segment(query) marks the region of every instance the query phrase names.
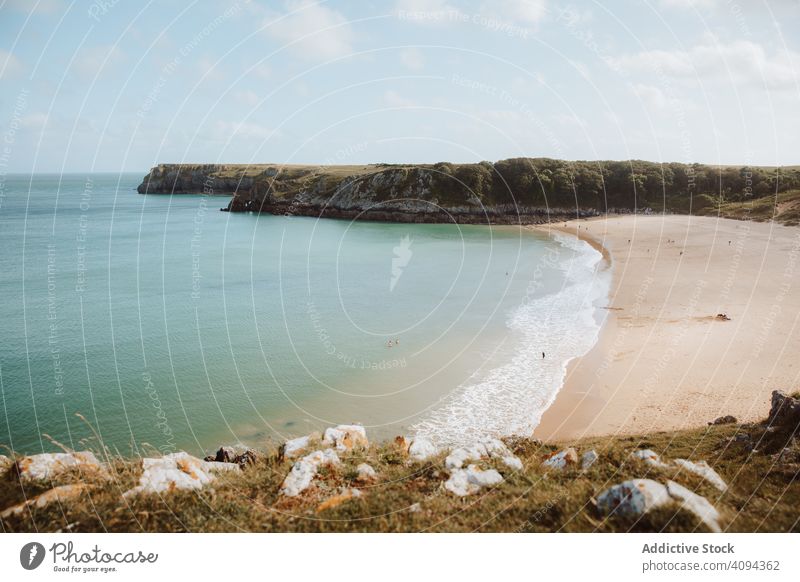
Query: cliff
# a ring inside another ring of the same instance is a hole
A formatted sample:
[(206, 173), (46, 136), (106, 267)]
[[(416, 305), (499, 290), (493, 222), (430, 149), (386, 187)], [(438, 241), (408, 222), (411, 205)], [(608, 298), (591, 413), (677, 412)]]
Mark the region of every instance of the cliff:
[[(460, 176), (446, 170), (456, 167), (450, 164), (422, 165), (312, 166), (274, 165), (163, 165), (153, 168), (138, 188), (139, 193), (188, 193), (227, 194), (233, 196), (225, 210), (236, 212), (263, 212), (275, 214), (403, 222), (503, 224), (534, 223), (597, 215), (595, 209), (577, 210), (569, 206), (556, 207), (515, 200), (514, 195), (495, 197), (486, 186), (492, 172), (475, 164), (456, 166), (469, 169)], [(467, 175), (475, 167), (487, 176)]]

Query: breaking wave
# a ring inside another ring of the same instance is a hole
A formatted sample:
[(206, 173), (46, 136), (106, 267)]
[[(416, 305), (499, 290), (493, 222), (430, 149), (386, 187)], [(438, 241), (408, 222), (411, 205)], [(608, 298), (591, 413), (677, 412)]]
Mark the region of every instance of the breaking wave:
[(508, 314), (507, 326), (519, 340), (508, 363), (469, 379), (426, 418), (412, 427), (412, 434), (427, 437), (440, 446), (457, 446), (472, 443), (483, 438), (516, 435), (530, 436), (561, 387), (570, 361), (587, 353), (596, 342), (602, 322), (597, 315), (598, 303), (608, 297), (609, 277), (598, 269), (603, 255), (586, 242), (570, 236), (555, 234), (554, 239), (562, 250), (566, 250), (567, 258), (561, 257), (555, 266), (564, 273), (564, 286), (556, 292), (527, 300)]

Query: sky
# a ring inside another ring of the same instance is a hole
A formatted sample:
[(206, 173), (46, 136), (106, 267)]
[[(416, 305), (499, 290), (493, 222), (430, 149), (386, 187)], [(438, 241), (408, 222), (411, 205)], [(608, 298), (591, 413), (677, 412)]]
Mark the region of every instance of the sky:
[(573, 160), (644, 159), (659, 162), (772, 165), (800, 164), (800, 0), (642, 0), (594, 2), (538, 0), (245, 1), (150, 2), (38, 0), (0, 0), (0, 172), (143, 172), (157, 163), (296, 163), (329, 164), (467, 162), (522, 157), (547, 157)]

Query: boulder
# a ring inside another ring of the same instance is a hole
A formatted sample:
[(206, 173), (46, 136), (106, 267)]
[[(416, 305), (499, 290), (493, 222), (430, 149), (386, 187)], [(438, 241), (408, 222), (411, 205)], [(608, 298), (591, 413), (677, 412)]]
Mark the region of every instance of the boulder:
[(458, 496), (465, 496), (475, 494), (483, 487), (496, 485), (503, 482), (503, 477), (495, 470), (481, 470), (476, 465), (472, 464), (465, 469), (456, 469), (452, 471), (449, 479), (445, 484), (445, 488), (452, 493)]
[(698, 517), (708, 528), (715, 532), (722, 531), (719, 524), (720, 516), (718, 512), (708, 500), (701, 496), (672, 481), (668, 481), (666, 486), (649, 479), (633, 479), (614, 486), (601, 493), (597, 499), (597, 508), (601, 515), (606, 516), (617, 515), (629, 518), (637, 518), (654, 509), (674, 503)]
[(713, 532), (719, 533), (721, 530), (719, 523), (720, 519), (720, 515), (716, 508), (705, 498), (672, 481), (667, 481), (666, 487), (669, 495), (675, 501), (680, 503), (681, 507), (692, 513)]
[(340, 460), (337, 454), (334, 450), (329, 448), (322, 451), (316, 451), (305, 456), (294, 463), (290, 472), (284, 480), (280, 490), (281, 494), (288, 497), (293, 497), (298, 495), (307, 489), (318, 472), (319, 467), (327, 465), (338, 465)]
[(4, 474), (14, 463), (10, 458), (4, 455), (0, 455), (0, 475)]
[(409, 456), (414, 460), (419, 461), (423, 461), (438, 454), (439, 450), (432, 442), (424, 438), (414, 438), (411, 442), (408, 449)]
[(800, 423), (800, 399), (794, 398), (778, 390), (772, 392), (771, 401), (771, 407), (768, 420), (771, 425), (785, 425), (791, 428), (797, 427)]
[(254, 450), (250, 449), (243, 445), (236, 445), (232, 446), (222, 446), (213, 457), (209, 456), (203, 460), (210, 462), (237, 464), (242, 468), (253, 464), (257, 461), (258, 455)]
[(722, 492), (726, 491), (728, 486), (718, 473), (705, 461), (694, 462), (684, 459), (675, 459), (674, 462), (677, 466), (701, 477), (713, 485)]
[(357, 475), (357, 480), (361, 482), (369, 482), (373, 481), (377, 479), (377, 473), (373, 467), (366, 463), (361, 463), (356, 467)]
[(338, 452), (345, 452), (358, 447), (369, 447), (369, 442), (364, 427), (360, 425), (340, 425), (326, 429), (323, 436), (322, 444), (330, 447), (334, 447)]
[(90, 473), (103, 476), (107, 476), (105, 468), (89, 450), (84, 452), (60, 453), (46, 453), (23, 457), (15, 464), (21, 481), (26, 482), (50, 480), (71, 469), (77, 469), (83, 473)]
[(316, 509), (317, 513), (336, 507), (347, 501), (361, 497), (362, 493), (359, 489), (349, 488), (343, 490), (340, 494), (334, 496), (327, 499), (318, 505)]
[(597, 497), (597, 507), (600, 514), (604, 516), (617, 515), (629, 518), (638, 517), (655, 508), (669, 503), (671, 499), (665, 486), (655, 481), (648, 479), (633, 479), (621, 483), (606, 490)]
[(0, 513), (0, 519), (6, 519), (12, 516), (16, 516), (20, 515), (28, 508), (42, 508), (54, 502), (64, 502), (76, 498), (89, 487), (83, 483), (76, 483), (56, 487), (30, 499), (6, 509)]
[(669, 468), (669, 464), (662, 461), (659, 455), (650, 449), (634, 450), (630, 456), (633, 460), (647, 464), (649, 466), (660, 469), (664, 469)]
[(182, 451), (157, 458), (146, 458), (142, 459), (143, 472), (139, 481), (139, 485), (124, 493), (122, 497), (127, 497), (142, 494), (158, 494), (171, 493), (178, 490), (198, 490), (211, 483), (215, 478), (214, 473), (226, 471), (239, 471), (238, 465), (229, 463), (204, 461)]
[(311, 433), (311, 434), (288, 440), (279, 447), (279, 459), (293, 459), (308, 451), (316, 441), (321, 440), (321, 435), (317, 432)]
[(710, 426), (715, 425), (734, 424), (738, 422), (737, 418), (731, 415), (726, 415), (717, 418), (713, 421), (708, 423)]
[(552, 454), (546, 457), (543, 463), (544, 466), (551, 469), (562, 470), (570, 466), (575, 466), (578, 462), (578, 458), (577, 451), (571, 447)]
[(514, 455), (503, 442), (498, 439), (490, 439), (488, 440), (452, 450), (445, 460), (445, 467), (449, 470), (462, 468), (464, 464), (469, 461), (478, 461), (485, 457), (498, 458), (508, 467), (515, 470), (521, 470), (523, 467), (521, 460)]
[(581, 457), (581, 470), (587, 470), (597, 461), (599, 457), (595, 450), (591, 450), (584, 453)]

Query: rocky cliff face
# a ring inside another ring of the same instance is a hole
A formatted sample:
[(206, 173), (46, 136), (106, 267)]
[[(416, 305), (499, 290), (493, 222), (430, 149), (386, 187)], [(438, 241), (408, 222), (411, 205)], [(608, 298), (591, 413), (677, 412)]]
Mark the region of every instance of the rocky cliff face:
[(538, 223), (598, 214), (593, 210), (577, 211), (573, 208), (552, 208), (528, 205), (509, 194), (507, 201), (497, 199), (455, 176), (437, 166), (356, 166), (186, 165), (160, 165), (152, 169), (137, 190), (141, 193), (200, 193), (233, 195), (226, 209), (232, 212), (261, 212), (290, 215), (402, 222), (495, 224)]

